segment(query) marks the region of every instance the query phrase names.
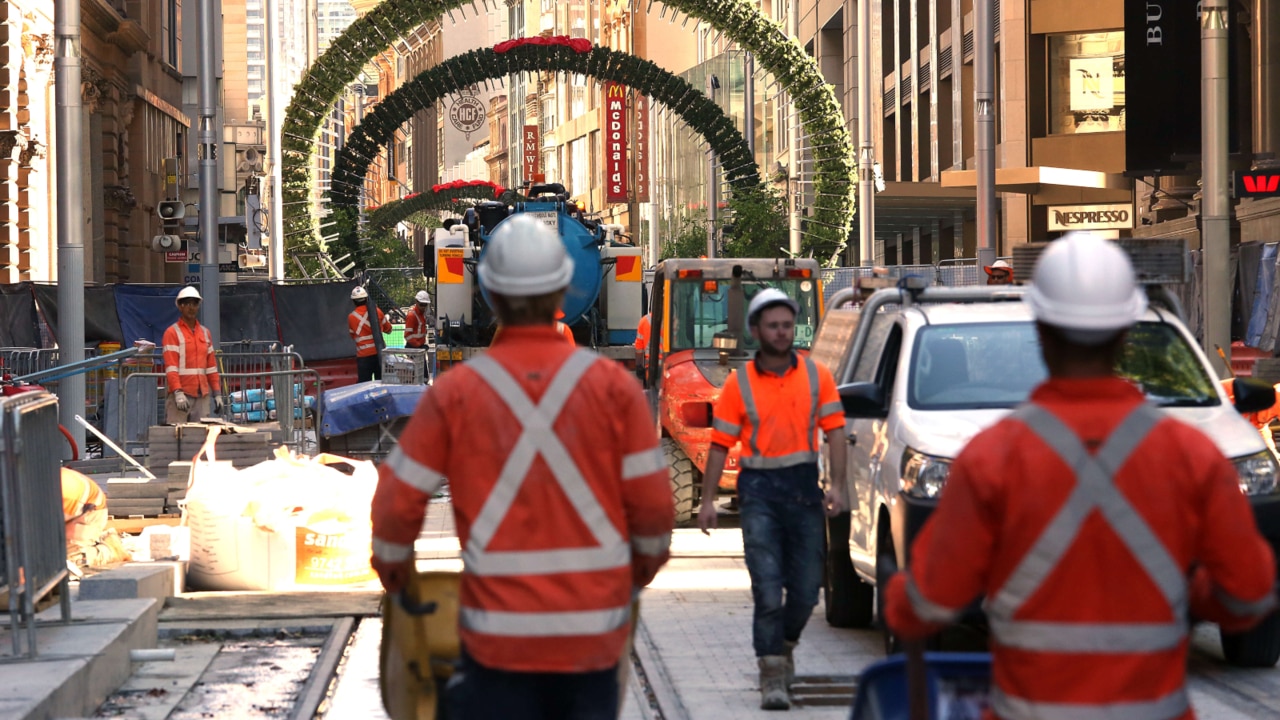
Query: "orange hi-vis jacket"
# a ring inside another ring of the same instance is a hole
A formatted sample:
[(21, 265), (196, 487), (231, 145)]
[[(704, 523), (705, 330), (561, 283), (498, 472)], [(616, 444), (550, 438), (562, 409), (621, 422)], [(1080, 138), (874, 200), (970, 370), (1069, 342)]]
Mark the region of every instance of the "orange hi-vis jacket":
[(97, 483), (87, 476), (75, 470), (63, 467), (61, 471), (62, 504), (64, 512), (64, 520), (68, 522), (93, 509), (105, 509), (107, 505), (107, 499), (105, 494)]
[(406, 314), (404, 330), (404, 339), (406, 348), (422, 348), (426, 347), (429, 319), (416, 303)]
[[(761, 371), (755, 361), (743, 363), (730, 373), (715, 405), (712, 423), (712, 443), (730, 450), (740, 439), (742, 443), (740, 466), (749, 469), (772, 469), (818, 462), (818, 430), (828, 431), (844, 427), (843, 409), (831, 372), (808, 357), (793, 353), (791, 368), (781, 375)], [(749, 382), (742, 383), (744, 371)]]
[(651, 328), (651, 314), (645, 314), (638, 323), (636, 337), (634, 344), (636, 350), (648, 353)]
[(393, 566), (411, 558), (430, 497), (447, 477), (464, 564), (460, 595), (460, 635), (467, 652), (485, 667), (520, 672), (586, 672), (615, 667), (628, 635), (633, 588), (632, 555), (663, 557), (668, 551), (675, 513), (668, 475), (648, 404), (637, 382), (621, 365), (560, 341), (554, 329), (548, 325), (507, 327), (486, 353), (442, 375), (424, 396), (394, 450), (381, 466), (372, 508), (374, 567)]
[[(357, 352), (357, 357), (369, 357), (377, 354), (377, 348), (369, 320), (367, 306), (362, 305), (355, 308), (348, 316), (349, 334), (356, 344)], [(382, 311), (377, 308), (377, 316), (380, 327), (383, 333), (390, 333), (393, 329), (390, 321), (386, 319)]]
[(198, 397), (209, 395), (219, 387), (220, 379), (218, 371), (215, 352), (208, 329), (196, 322), (195, 327), (189, 326), (181, 319), (166, 329), (163, 338), (163, 358), (166, 376), (167, 390), (170, 394), (181, 389), (187, 396)]
[(888, 585), (886, 614), (889, 625), (904, 638), (920, 638), (955, 618), (975, 598), (983, 594), (992, 633), (993, 672), (992, 711), (998, 718), (1184, 720), (1194, 717), (1185, 689), (1189, 614), (1241, 631), (1274, 607), (1275, 565), (1271, 550), (1258, 531), (1234, 469), (1206, 436), (1146, 403), (1142, 393), (1120, 378), (1050, 380), (1032, 392), (1030, 403), (973, 439), (952, 465), (940, 503), (912, 547), (910, 572), (897, 574)]
[(568, 342), (570, 346), (576, 347), (576, 341), (570, 327), (563, 322), (557, 321), (555, 326), (558, 333)]

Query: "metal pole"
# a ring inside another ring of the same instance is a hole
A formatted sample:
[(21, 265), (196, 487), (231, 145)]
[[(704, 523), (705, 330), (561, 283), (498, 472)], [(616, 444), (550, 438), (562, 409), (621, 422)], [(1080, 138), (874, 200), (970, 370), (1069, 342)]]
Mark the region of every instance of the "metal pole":
[(996, 245), (995, 143), (994, 68), (994, 3), (1000, 0), (976, 0), (974, 4), (975, 27), (974, 31), (975, 51), (974, 69), (975, 95), (975, 146), (977, 189), (977, 240), (979, 249), (994, 249)]
[(859, 66), (858, 73), (859, 180), (857, 213), (859, 220), (859, 244), (861, 265), (870, 266), (875, 264), (874, 238), (875, 224), (874, 149), (872, 139), (872, 72), (870, 55), (873, 51), (871, 32), (871, 0), (859, 0), (857, 49)]
[[(716, 156), (714, 151), (708, 150), (706, 199), (707, 211), (706, 215), (707, 221), (707, 241), (706, 254), (707, 258), (716, 258), (715, 227), (717, 213), (716, 202)], [(716, 101), (716, 91), (713, 82), (714, 75), (708, 75), (707, 83), (708, 93), (712, 101)]]
[(1230, 348), (1230, 281), (1228, 277), (1230, 217), (1231, 207), (1228, 192), (1228, 39), (1227, 0), (1205, 0), (1202, 6), (1201, 22), (1202, 62), (1202, 198), (1203, 298), (1204, 319), (1203, 346), (1207, 352), (1219, 346), (1227, 353)]
[[(83, 111), (81, 101), (81, 17), (79, 0), (58, 0), (55, 9), (55, 107), (58, 255), (57, 259), (59, 319), (57, 333), (60, 366), (73, 364), (84, 360), (84, 236), (88, 230), (84, 199), (87, 195), (81, 171), (87, 150), (83, 141)], [(84, 431), (74, 420), (75, 415), (84, 413), (85, 404), (85, 377), (78, 374), (62, 379), (59, 384), (59, 421), (70, 433), (78, 447), (84, 447)]]
[(282, 119), (279, 104), (276, 63), (278, 59), (279, 20), (276, 0), (264, 0), (266, 19), (266, 82), (268, 90), (267, 99), (268, 155), (270, 185), (268, 210), (269, 232), (269, 260), (270, 278), (274, 281), (282, 280), (285, 276), (283, 222), (281, 197), (282, 191), (281, 160)]
[(745, 139), (754, 159), (756, 146), (755, 139), (755, 71), (754, 55), (750, 52), (744, 52), (744, 133)]
[[(355, 101), (354, 115), (355, 119), (355, 127), (359, 128), (363, 121), (364, 99), (365, 87), (363, 73), (354, 87)], [(366, 211), (367, 199), (367, 183), (361, 177), (358, 195), (358, 225), (362, 228), (366, 226), (368, 220)]]
[[(800, 183), (800, 151), (801, 135), (798, 120), (798, 112), (792, 95), (788, 93), (789, 140), (788, 189), (790, 193), (791, 211), (789, 217), (789, 250), (792, 256), (799, 256), (802, 246), (801, 219), (800, 215), (803, 196)], [(793, 38), (799, 38), (799, 0), (790, 0), (788, 16), (788, 35)]]
[(197, 74), (198, 78), (198, 102), (199, 212), (198, 225), (201, 247), (201, 321), (209, 331), (215, 348), (220, 341), (219, 262), (219, 179), (217, 149), (220, 140), (216, 125), (217, 84), (215, 70), (216, 31), (215, 10), (216, 0), (197, 0), (197, 21), (199, 49)]

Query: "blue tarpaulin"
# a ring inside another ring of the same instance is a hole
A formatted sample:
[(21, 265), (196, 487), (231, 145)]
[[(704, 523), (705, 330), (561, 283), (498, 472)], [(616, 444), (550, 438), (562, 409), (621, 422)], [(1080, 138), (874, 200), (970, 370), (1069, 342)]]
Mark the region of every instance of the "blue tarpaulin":
[(427, 386), (421, 385), (390, 385), (373, 382), (366, 382), (323, 392), (321, 434), (327, 438), (342, 435), (358, 430), (412, 415)]
[(1252, 299), (1252, 311), (1244, 340), (1245, 344), (1250, 347), (1259, 347), (1265, 328), (1275, 281), (1277, 251), (1280, 246), (1276, 243), (1267, 243), (1262, 250), (1257, 272), (1257, 277)]
[(115, 290), (116, 306), (125, 344), (130, 345), (138, 340), (147, 340), (158, 346), (163, 346), (163, 332), (180, 318), (175, 298), (181, 288), (177, 286), (152, 286), (116, 285)]

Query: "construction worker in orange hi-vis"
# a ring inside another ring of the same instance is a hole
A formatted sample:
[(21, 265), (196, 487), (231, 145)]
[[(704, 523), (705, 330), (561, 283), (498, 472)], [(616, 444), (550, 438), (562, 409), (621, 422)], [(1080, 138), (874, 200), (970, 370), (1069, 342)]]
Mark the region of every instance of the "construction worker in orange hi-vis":
[[(369, 317), (368, 306), (368, 292), (364, 287), (357, 285), (351, 292), (350, 296), (354, 306), (353, 311), (348, 316), (348, 325), (349, 333), (356, 346), (358, 383), (368, 382), (381, 372), (377, 342), (374, 336), (374, 329)], [(378, 326), (383, 334), (392, 332), (393, 326), (381, 310), (375, 306)]]
[(222, 410), (220, 382), (215, 351), (208, 329), (199, 323), (198, 318), (202, 298), (196, 287), (188, 286), (180, 290), (175, 301), (180, 313), (180, 319), (164, 331), (163, 338), (163, 356), (168, 394), (165, 402), (166, 424), (173, 425), (210, 416), (211, 408), (214, 414), (220, 414)]
[(576, 341), (570, 327), (562, 321), (565, 315), (562, 309), (557, 309), (555, 317), (556, 319), (555, 327), (557, 331), (563, 338), (567, 340), (570, 345), (576, 347)]
[[(769, 288), (759, 291), (749, 302), (747, 316), (751, 336), (760, 344), (756, 357), (731, 372), (714, 407), (711, 442), (702, 489), (699, 523), (704, 533), (716, 526), (716, 494), (729, 449), (741, 441), (742, 447), (737, 487), (745, 562), (750, 576), (754, 602), (753, 643), (758, 665), (762, 709), (777, 710), (790, 709), (789, 687), (795, 678), (793, 651), (816, 604), (823, 576), (827, 516), (848, 511), (843, 410), (830, 370), (793, 350), (798, 304), (780, 290)], [(831, 453), (831, 491), (824, 493), (819, 484), (819, 431), (825, 433)]]
[[(425, 349), (427, 345), (429, 327), (433, 324), (430, 306), (430, 294), (423, 290), (416, 292), (415, 303), (407, 312), (405, 316), (404, 335), (405, 347), (411, 349)], [(424, 382), (430, 379), (429, 368), (424, 367)]]
[(640, 320), (637, 327), (636, 338), (634, 344), (637, 370), (643, 373), (643, 369), (647, 366), (651, 328), (651, 313), (646, 313)]
[(621, 365), (559, 340), (554, 318), (573, 273), (573, 263), (555, 231), (528, 215), (507, 219), (491, 236), (477, 270), (503, 328), (487, 352), (440, 376), (407, 425), (396, 448), (381, 466), (372, 509), (374, 566), (388, 594), (400, 591), (414, 571), (414, 548), (430, 498), (447, 479), (464, 563), (459, 597), (462, 662), (445, 690), (449, 716), (468, 720), (553, 718), (614, 719), (619, 709), (618, 669), (630, 631), (633, 600), (667, 560), (675, 513), (667, 470), (644, 393)]
[[(1258, 429), (1271, 452), (1276, 452), (1276, 447), (1273, 435), (1270, 429), (1270, 423), (1280, 417), (1280, 401), (1276, 404), (1262, 411), (1244, 414), (1245, 418)], [(1229, 403), (1235, 403), (1234, 388), (1235, 377), (1233, 377), (1221, 381)], [(1273, 387), (1280, 394), (1280, 383)]]
[(940, 502), (910, 550), (911, 568), (888, 583), (885, 612), (889, 628), (906, 641), (920, 640), (959, 617), (977, 597), (984, 596), (994, 658), (990, 713), (999, 718), (1105, 718), (1187, 720), (1194, 716), (1186, 691), (1189, 616), (1214, 621), (1233, 632), (1247, 629), (1275, 608), (1275, 563), (1269, 546), (1259, 534), (1235, 469), (1207, 437), (1149, 404), (1140, 390), (1114, 373), (1127, 331), (1146, 311), (1147, 300), (1125, 252), (1107, 240), (1076, 232), (1052, 243), (1039, 258), (1028, 294), (1049, 376), (1013, 414), (975, 437), (952, 464)]

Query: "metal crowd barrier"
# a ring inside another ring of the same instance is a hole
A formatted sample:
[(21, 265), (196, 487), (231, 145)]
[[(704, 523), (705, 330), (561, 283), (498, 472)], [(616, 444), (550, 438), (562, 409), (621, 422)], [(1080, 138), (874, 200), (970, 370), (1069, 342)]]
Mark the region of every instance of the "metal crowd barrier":
[(23, 655), (20, 623), (26, 626), (26, 657), (37, 655), (35, 605), (57, 586), (59, 593), (62, 622), (71, 620), (64, 518), (62, 511), (60, 460), (64, 440), (58, 429), (58, 399), (48, 392), (32, 391), (0, 399), (0, 524), (0, 589), (7, 591), (9, 620), (14, 656)]

